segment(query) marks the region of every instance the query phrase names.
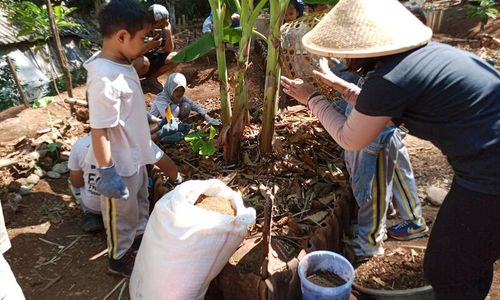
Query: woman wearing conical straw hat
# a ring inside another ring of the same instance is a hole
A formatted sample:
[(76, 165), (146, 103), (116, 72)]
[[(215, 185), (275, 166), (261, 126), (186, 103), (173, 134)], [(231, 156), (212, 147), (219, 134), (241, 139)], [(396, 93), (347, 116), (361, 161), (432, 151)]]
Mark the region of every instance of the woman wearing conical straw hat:
[(473, 54), (442, 44), (431, 42), (432, 31), (422, 24), (396, 0), (342, 0), (301, 40), (307, 50), (323, 56), (345, 58), (350, 68), (367, 76), (362, 89), (337, 77), (326, 68), (314, 73), (326, 84), (340, 92), (355, 106), (348, 118), (336, 112), (327, 99), (302, 81), (282, 78), (284, 91), (309, 107), (340, 146), (345, 149), (358, 150), (368, 145), (388, 123), (392, 122), (409, 130), (411, 134), (430, 141), (446, 155), (455, 173), (452, 186), (437, 216), (428, 244), (424, 261), (425, 275), (433, 287), (436, 299), (484, 299), (488, 293), (493, 278), (493, 265), (500, 255), (500, 73)]

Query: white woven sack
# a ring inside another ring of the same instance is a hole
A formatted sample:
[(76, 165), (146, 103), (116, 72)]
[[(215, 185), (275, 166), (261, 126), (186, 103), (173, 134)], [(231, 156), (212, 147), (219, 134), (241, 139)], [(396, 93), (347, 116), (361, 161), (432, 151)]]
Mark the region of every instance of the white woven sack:
[[(248, 227), (255, 223), (256, 214), (254, 208), (245, 208), (240, 193), (233, 191), (220, 180), (212, 179), (210, 180), (193, 180), (185, 182), (164, 196), (157, 202), (149, 220), (135, 263), (134, 269), (130, 281), (130, 291), (131, 299), (145, 299), (149, 300), (164, 299), (174, 300), (197, 299), (203, 299), (210, 282), (220, 272), (231, 256), (246, 236)], [(220, 197), (230, 199), (237, 212), (235, 217), (206, 210), (193, 205), (201, 194)]]

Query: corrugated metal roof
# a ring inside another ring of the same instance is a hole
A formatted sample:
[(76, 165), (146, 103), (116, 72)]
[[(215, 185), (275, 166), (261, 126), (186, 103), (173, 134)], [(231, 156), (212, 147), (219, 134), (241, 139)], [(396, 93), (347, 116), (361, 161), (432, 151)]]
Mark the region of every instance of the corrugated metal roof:
[(18, 30), (15, 26), (11, 25), (9, 20), (8, 19), (5, 11), (0, 10), (0, 45), (6, 45), (23, 42), (29, 40), (29, 38), (25, 36), (19, 37), (17, 36)]
[[(66, 27), (60, 29), (60, 35), (63, 36), (79, 36), (77, 37), (88, 39), (96, 43), (99, 41), (100, 36), (97, 29), (88, 22), (84, 21), (85, 20), (69, 17), (68, 17), (67, 21), (78, 23), (81, 25), (78, 27)], [(0, 9), (0, 46), (13, 44), (28, 41), (30, 39), (26, 36), (18, 37), (17, 35), (19, 30), (16, 26), (11, 24), (7, 17), (7, 13)]]

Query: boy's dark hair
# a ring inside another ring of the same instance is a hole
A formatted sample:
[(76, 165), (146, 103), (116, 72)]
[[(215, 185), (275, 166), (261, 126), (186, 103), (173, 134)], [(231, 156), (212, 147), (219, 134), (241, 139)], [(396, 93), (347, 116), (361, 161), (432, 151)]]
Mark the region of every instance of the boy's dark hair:
[(119, 30), (124, 29), (130, 33), (132, 37), (140, 30), (152, 22), (151, 16), (143, 6), (136, 0), (111, 0), (99, 13), (98, 18), (101, 34), (104, 37), (109, 37)]

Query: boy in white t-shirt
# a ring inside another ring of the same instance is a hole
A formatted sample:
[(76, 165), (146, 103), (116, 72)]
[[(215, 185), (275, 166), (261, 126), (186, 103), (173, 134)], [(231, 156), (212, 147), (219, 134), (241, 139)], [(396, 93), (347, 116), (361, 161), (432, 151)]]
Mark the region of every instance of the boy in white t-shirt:
[[(80, 205), (84, 213), (81, 224), (81, 227), (84, 232), (88, 233), (101, 231), (104, 227), (101, 210), (101, 195), (96, 189), (96, 184), (99, 179), (99, 174), (96, 166), (87, 163), (86, 158), (91, 142), (91, 135), (86, 135), (78, 139), (73, 145), (69, 158), (68, 165), (70, 172), (69, 178), (73, 195), (80, 200)], [(168, 178), (170, 183), (180, 183), (183, 179), (181, 175), (178, 171), (177, 165), (166, 155), (162, 155), (160, 159), (155, 164)], [(161, 151), (156, 144), (152, 143), (153, 151)]]
[(79, 193), (80, 205), (84, 214), (80, 225), (82, 230), (87, 233), (101, 231), (104, 227), (102, 219), (100, 202), (101, 197), (100, 193), (96, 190), (96, 184), (99, 174), (96, 166), (87, 163), (86, 160), (87, 153), (91, 143), (91, 138), (89, 134), (77, 140), (73, 145), (69, 157), (68, 166), (70, 173), (69, 179), (73, 189), (79, 189)]
[(127, 276), (131, 274), (135, 259), (135, 252), (132, 248), (135, 239), (144, 232), (148, 217), (149, 206), (147, 184), (147, 173), (145, 165), (155, 163), (163, 153), (152, 147), (148, 124), (145, 117), (146, 107), (138, 75), (130, 62), (140, 54), (144, 40), (151, 27), (152, 20), (137, 0), (112, 0), (100, 11), (98, 19), (103, 40), (102, 50), (87, 60), (84, 65), (88, 72), (87, 85), (92, 143), (86, 159), (89, 164), (97, 166), (100, 177), (96, 184), (96, 190), (102, 195), (101, 208), (107, 237), (109, 264), (108, 270), (113, 273)]

